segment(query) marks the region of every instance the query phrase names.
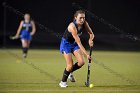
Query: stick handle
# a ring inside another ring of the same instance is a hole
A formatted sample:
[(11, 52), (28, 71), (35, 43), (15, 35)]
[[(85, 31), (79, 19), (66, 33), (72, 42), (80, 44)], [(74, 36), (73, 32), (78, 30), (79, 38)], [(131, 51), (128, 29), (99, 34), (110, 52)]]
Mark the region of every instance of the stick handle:
[(90, 47), (90, 57), (92, 54), (92, 48), (94, 47)]
[[(90, 57), (92, 55), (92, 51), (93, 47), (90, 47)], [(89, 58), (89, 63), (91, 63), (91, 60)]]

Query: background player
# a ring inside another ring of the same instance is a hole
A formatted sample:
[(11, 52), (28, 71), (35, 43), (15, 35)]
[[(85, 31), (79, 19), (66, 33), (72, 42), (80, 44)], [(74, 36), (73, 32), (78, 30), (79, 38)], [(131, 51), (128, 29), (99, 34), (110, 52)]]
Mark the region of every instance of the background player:
[(15, 36), (16, 38), (20, 37), (21, 38), (22, 46), (23, 53), (23, 57), (26, 58), (28, 51), (28, 49), (30, 45), (32, 38), (33, 35), (35, 34), (36, 30), (35, 24), (33, 20), (30, 19), (30, 14), (25, 14), (24, 16), (24, 20), (21, 21), (19, 27)]
[[(85, 22), (85, 11), (81, 10), (78, 10), (74, 15), (74, 21), (69, 24), (68, 27), (64, 33), (64, 34), (61, 41), (60, 48), (61, 53), (63, 54), (66, 61), (66, 68), (65, 68), (61, 82), (59, 83), (60, 87), (67, 87), (67, 78), (68, 78), (73, 82), (75, 82), (75, 80), (72, 74), (72, 72), (73, 72), (78, 69), (82, 67), (85, 64), (84, 59), (82, 54), (85, 54), (88, 59), (92, 59), (91, 58), (83, 46), (79, 37), (82, 34), (83, 30), (87, 31), (90, 37), (89, 40), (89, 45), (92, 46), (93, 46), (93, 43), (94, 35), (92, 31), (87, 22), (86, 20)], [(74, 64), (73, 65), (72, 53), (75, 56), (78, 62), (77, 62)]]

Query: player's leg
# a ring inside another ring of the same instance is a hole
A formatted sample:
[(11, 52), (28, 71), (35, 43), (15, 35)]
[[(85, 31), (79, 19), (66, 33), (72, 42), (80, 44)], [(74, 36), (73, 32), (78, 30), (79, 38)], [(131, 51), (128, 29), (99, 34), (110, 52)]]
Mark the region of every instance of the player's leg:
[(26, 58), (28, 49), (28, 41), (24, 39), (21, 39), (22, 44), (23, 56), (25, 58)]
[(78, 69), (82, 67), (85, 63), (82, 51), (79, 49), (77, 51), (76, 49), (73, 53), (75, 56), (78, 62), (76, 62), (73, 66), (72, 72), (73, 72)]
[(62, 87), (67, 87), (67, 83), (66, 85), (68, 77), (71, 71), (72, 71), (73, 65), (72, 54), (70, 53), (66, 54), (64, 51), (64, 55), (63, 53), (66, 63), (66, 67), (63, 74), (62, 81), (58, 84)]
[(30, 45), (31, 41), (29, 40), (27, 40), (27, 49), (26, 56), (27, 56)]
[(27, 46), (29, 49), (30, 45), (30, 44), (32, 40), (32, 37), (29, 32), (26, 38), (27, 40)]
[(23, 57), (26, 58), (27, 56), (28, 50), (30, 46), (30, 43), (32, 39), (32, 36), (30, 35), (31, 34), (26, 31), (22, 31), (21, 36), (22, 45), (23, 49)]
[(68, 78), (71, 82), (76, 82), (76, 80), (72, 73), (76, 70), (80, 68), (84, 65), (85, 62), (84, 61), (83, 55), (80, 49), (78, 49), (73, 52), (73, 53), (75, 56), (78, 62), (76, 62), (73, 66), (72, 70)]
[(29, 49), (31, 41), (27, 40), (27, 46)]

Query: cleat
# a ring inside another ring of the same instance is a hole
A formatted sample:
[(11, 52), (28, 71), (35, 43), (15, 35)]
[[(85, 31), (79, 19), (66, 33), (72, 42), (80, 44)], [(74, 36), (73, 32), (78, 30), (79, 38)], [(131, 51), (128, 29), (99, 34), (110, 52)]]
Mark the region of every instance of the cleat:
[(23, 56), (23, 58), (26, 58), (27, 56), (28, 55), (24, 53)]
[(68, 78), (71, 82), (76, 82), (76, 81), (72, 73), (71, 72)]
[(62, 82), (62, 80), (59, 84), (60, 87), (64, 88), (68, 87), (67, 82)]

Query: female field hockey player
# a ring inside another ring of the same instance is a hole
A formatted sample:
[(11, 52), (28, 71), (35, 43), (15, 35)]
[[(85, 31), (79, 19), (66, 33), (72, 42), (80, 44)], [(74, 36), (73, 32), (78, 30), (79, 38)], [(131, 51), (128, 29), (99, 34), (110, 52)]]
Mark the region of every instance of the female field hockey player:
[[(72, 76), (72, 72), (76, 71), (77, 70), (82, 67), (85, 63), (84, 61), (83, 54), (85, 54), (87, 58), (91, 60), (91, 58), (85, 49), (82, 44), (79, 36), (82, 34), (83, 30), (88, 32), (89, 36), (90, 37), (88, 43), (89, 41), (89, 46), (91, 46), (92, 48), (93, 44), (94, 35), (86, 20), (85, 19), (85, 11), (81, 10), (78, 10), (74, 15), (74, 21), (69, 24), (63, 35), (60, 46), (60, 51), (63, 55), (65, 59), (66, 63), (66, 68), (65, 68), (61, 82), (59, 84), (60, 87), (64, 87), (64, 88), (68, 86), (67, 84), (67, 80), (68, 78), (71, 82), (75, 82), (75, 79), (73, 75)], [(77, 62), (74, 64), (73, 65), (72, 53), (75, 56), (78, 62)]]
[(34, 35), (36, 31), (36, 29), (34, 21), (33, 22), (30, 18), (30, 14), (25, 14), (24, 16), (24, 20), (21, 21), (19, 27), (15, 36), (17, 38), (21, 37), (19, 38), (21, 38), (23, 53), (23, 57), (26, 58), (27, 56), (28, 51), (32, 38), (33, 34)]

